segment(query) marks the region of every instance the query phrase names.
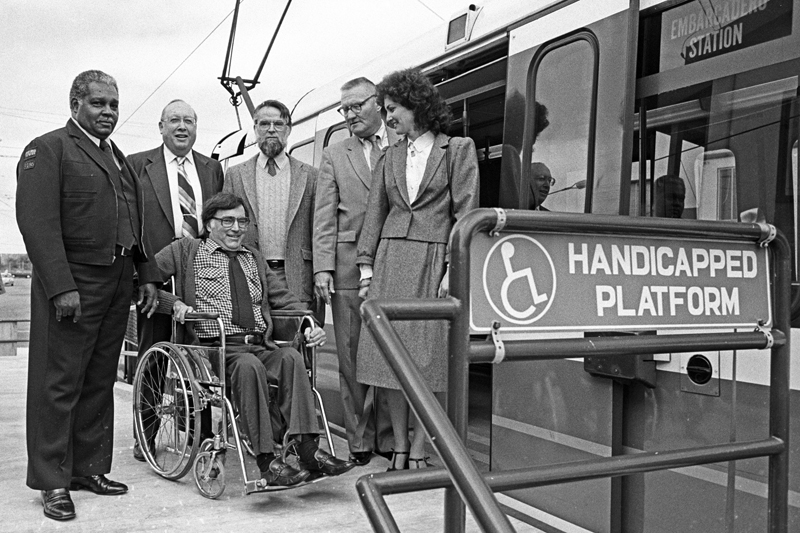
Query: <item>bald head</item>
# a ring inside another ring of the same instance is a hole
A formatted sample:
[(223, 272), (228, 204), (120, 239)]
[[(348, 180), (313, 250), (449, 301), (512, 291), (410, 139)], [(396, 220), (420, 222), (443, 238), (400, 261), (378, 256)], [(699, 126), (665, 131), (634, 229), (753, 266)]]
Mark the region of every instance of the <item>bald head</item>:
[(554, 181), (550, 169), (543, 163), (534, 161), (531, 165), (531, 190), (534, 197), (533, 208), (541, 205), (545, 200), (549, 194), (552, 185)]
[(177, 156), (183, 157), (187, 155), (191, 150), (196, 140), (197, 116), (195, 112), (191, 106), (182, 100), (173, 100), (163, 109), (159, 125), (159, 129), (164, 143), (171, 152)]

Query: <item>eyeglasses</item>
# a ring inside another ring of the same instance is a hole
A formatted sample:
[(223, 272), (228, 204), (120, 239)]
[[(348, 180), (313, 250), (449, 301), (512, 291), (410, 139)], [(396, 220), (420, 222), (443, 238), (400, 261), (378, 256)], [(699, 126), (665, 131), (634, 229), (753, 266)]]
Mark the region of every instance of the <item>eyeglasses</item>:
[(286, 122), (282, 120), (275, 121), (263, 120), (256, 123), (256, 127), (261, 130), (268, 131), (273, 128), (276, 131), (281, 132), (287, 129), (291, 125)]
[(372, 98), (377, 96), (374, 94), (362, 101), (351, 105), (342, 106), (336, 110), (344, 117), (346, 117), (348, 112), (351, 111), (357, 115), (362, 111), (364, 104)]
[(238, 218), (230, 216), (224, 217), (211, 217), (212, 219), (220, 221), (222, 228), (229, 229), (233, 226), (235, 222), (238, 223), (239, 228), (244, 229), (248, 227), (250, 223), (250, 219), (247, 217), (242, 217)]
[(538, 175), (533, 177), (538, 182), (545, 182), (545, 181), (549, 183), (550, 187), (554, 186), (556, 182), (555, 178), (548, 176)]

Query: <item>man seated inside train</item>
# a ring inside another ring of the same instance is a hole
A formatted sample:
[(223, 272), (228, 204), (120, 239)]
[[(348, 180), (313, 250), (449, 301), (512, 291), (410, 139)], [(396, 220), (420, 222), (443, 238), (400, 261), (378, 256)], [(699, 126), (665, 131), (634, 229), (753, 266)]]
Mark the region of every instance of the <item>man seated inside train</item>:
[[(226, 357), (226, 377), (234, 402), (238, 407), (243, 429), (251, 441), (262, 476), (270, 487), (290, 487), (303, 483), (311, 476), (338, 475), (353, 469), (354, 463), (338, 459), (318, 447), (319, 426), (314, 400), (303, 357), (292, 347), (278, 348), (272, 337), (273, 326), (270, 316), (270, 309), (304, 310), (308, 307), (289, 291), (285, 281), (273, 273), (257, 250), (241, 243), (251, 223), (243, 199), (230, 193), (219, 193), (206, 201), (202, 216), (202, 238), (187, 237), (173, 242), (156, 254), (156, 260), (164, 279), (175, 276), (175, 294), (159, 292), (159, 312), (171, 313), (178, 322), (185, 323), (186, 313), (218, 313), (225, 325)], [(275, 438), (280, 436), (278, 428), (272, 428), (269, 405), (269, 384), (277, 386), (276, 403), (289, 435), (299, 441), (299, 469), (288, 465), (275, 452)], [(216, 321), (188, 322), (181, 342), (212, 346), (220, 346), (220, 331)], [(317, 325), (304, 331), (309, 346), (322, 346), (327, 334)]]
[(531, 165), (531, 179), (529, 185), (529, 209), (540, 211), (549, 211), (543, 204), (550, 192), (551, 188), (555, 183), (555, 178), (553, 178), (549, 168), (543, 163), (534, 161)]
[(686, 189), (684, 181), (679, 176), (672, 174), (667, 174), (658, 178), (655, 183), (656, 190), (655, 192), (654, 209), (656, 217), (671, 218), (682, 218), (684, 207)]

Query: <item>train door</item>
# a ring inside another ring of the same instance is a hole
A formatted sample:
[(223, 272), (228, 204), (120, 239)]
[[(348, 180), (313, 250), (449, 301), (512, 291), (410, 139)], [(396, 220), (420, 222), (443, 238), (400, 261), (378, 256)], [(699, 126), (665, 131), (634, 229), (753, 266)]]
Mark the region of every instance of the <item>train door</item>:
[[(540, 14), (510, 30), (501, 180), (497, 197), (500, 207), (614, 214), (626, 213), (632, 139), (633, 83), (637, 11), (627, 0), (590, 1), (583, 0)], [(598, 455), (611, 456), (614, 445), (613, 383), (587, 375), (580, 360), (503, 364), (495, 366), (492, 391), (491, 468), (501, 470), (575, 461)], [(611, 512), (618, 490), (616, 481), (600, 480), (510, 492), (499, 496), (501, 502), (545, 530), (605, 532), (617, 530), (618, 517)]]

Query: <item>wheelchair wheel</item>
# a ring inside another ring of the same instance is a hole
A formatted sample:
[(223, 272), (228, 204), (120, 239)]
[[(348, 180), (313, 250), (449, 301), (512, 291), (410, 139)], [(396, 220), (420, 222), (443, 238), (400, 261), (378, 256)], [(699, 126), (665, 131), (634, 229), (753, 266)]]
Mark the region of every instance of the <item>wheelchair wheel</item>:
[(164, 342), (156, 344), (145, 353), (138, 365), (133, 387), (134, 417), (136, 436), (146, 460), (157, 473), (166, 479), (175, 480), (184, 476), (192, 466), (200, 444), (201, 426), (201, 404), (199, 390), (194, 373), (180, 346)]
[(218, 498), (224, 491), (226, 486), (225, 481), (225, 471), (224, 462), (225, 454), (214, 451), (201, 451), (194, 460), (193, 472), (196, 485), (201, 494), (206, 497), (212, 499)]

